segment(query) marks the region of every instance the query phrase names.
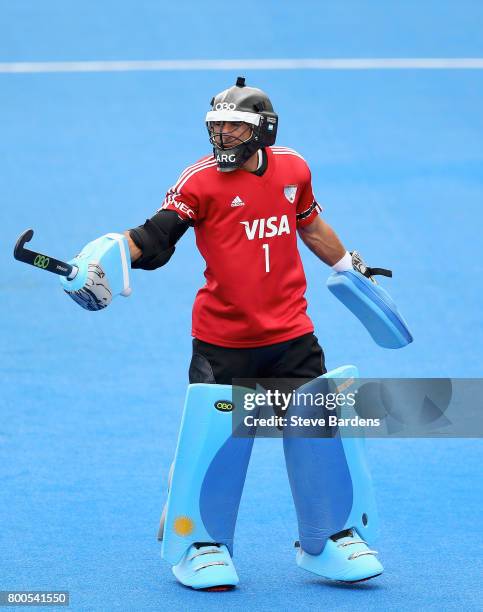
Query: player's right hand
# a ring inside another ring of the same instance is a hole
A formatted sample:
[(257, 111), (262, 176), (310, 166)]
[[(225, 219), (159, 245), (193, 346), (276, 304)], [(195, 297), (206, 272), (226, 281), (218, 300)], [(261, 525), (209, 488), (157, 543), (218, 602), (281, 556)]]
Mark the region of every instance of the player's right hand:
[(131, 291), (129, 284), (129, 249), (125, 235), (112, 233), (103, 236), (87, 244), (77, 256), (68, 263), (78, 267), (78, 273), (72, 281), (60, 276), (60, 281), (67, 294), (81, 306), (87, 310), (95, 311), (103, 309), (108, 306), (116, 295), (130, 296)]

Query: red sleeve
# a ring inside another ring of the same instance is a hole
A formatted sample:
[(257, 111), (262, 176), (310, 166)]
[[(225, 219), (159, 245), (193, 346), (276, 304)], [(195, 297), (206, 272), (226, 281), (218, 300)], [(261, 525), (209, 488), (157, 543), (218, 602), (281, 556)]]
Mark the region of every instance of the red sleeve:
[(308, 175), (297, 203), (297, 211), (296, 216), (297, 222), (297, 226), (300, 227), (306, 226), (313, 222), (322, 210), (321, 206), (316, 201), (313, 193), (311, 181), (311, 174), (307, 165), (307, 173)]
[(188, 181), (183, 178), (187, 171), (184, 171), (178, 180), (167, 192), (164, 200), (159, 210), (171, 210), (177, 213), (180, 219), (188, 221), (194, 225), (200, 220), (199, 199), (194, 190), (193, 181)]
[(189, 221), (195, 225), (198, 220), (198, 206), (194, 201), (181, 191), (176, 191), (173, 186), (167, 193), (162, 205), (159, 210), (172, 210), (176, 212), (180, 218), (180, 219)]

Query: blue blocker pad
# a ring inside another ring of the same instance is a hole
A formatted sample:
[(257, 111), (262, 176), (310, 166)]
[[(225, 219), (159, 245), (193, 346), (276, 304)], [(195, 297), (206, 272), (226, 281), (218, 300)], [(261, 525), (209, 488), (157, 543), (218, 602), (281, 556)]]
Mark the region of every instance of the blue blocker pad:
[(59, 276), (62, 287), (68, 292), (78, 291), (84, 288), (88, 279), (88, 273), (97, 267), (101, 268), (102, 284), (106, 286), (111, 298), (117, 295), (129, 296), (131, 292), (129, 284), (130, 255), (127, 240), (124, 235), (116, 233), (110, 233), (88, 243), (76, 257), (68, 262), (77, 267), (78, 271), (74, 279), (70, 280), (63, 276)]
[(254, 439), (232, 437), (233, 386), (229, 385), (193, 384), (188, 387), (168, 497), (161, 553), (163, 558), (173, 565), (177, 564), (190, 545), (199, 542), (214, 542), (225, 545), (233, 556), (233, 541), (236, 519)]
[[(297, 515), (301, 549), (312, 555), (320, 555), (329, 537), (345, 529), (355, 528), (363, 539), (371, 541), (377, 536), (378, 519), (371, 479), (365, 456), (365, 440), (360, 437), (341, 437), (341, 428), (335, 429), (335, 437), (318, 437), (313, 428), (297, 431), (287, 426), (284, 430), (284, 450), (287, 470)], [(342, 366), (304, 385), (297, 390), (297, 395), (304, 393), (314, 394), (327, 392), (327, 378), (337, 379), (338, 388), (347, 387), (346, 393), (357, 390), (358, 370), (353, 366)], [(314, 416), (314, 407), (300, 402), (289, 407), (288, 416), (296, 415), (305, 418)]]
[(328, 289), (361, 321), (377, 344), (385, 348), (391, 348), (395, 349), (404, 347), (414, 340), (405, 321), (391, 297), (381, 286), (374, 283), (356, 270), (350, 270), (330, 275), (327, 282)]

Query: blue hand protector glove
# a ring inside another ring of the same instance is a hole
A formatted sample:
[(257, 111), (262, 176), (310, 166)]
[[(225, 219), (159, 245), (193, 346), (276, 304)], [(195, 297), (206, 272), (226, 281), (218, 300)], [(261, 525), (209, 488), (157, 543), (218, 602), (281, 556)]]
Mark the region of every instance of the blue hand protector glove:
[(76, 257), (69, 262), (79, 269), (74, 279), (69, 280), (65, 277), (59, 277), (62, 287), (70, 297), (85, 309), (93, 311), (100, 310), (108, 306), (116, 295), (130, 296), (131, 292), (129, 283), (130, 254), (126, 237), (122, 234), (110, 233), (88, 243)]

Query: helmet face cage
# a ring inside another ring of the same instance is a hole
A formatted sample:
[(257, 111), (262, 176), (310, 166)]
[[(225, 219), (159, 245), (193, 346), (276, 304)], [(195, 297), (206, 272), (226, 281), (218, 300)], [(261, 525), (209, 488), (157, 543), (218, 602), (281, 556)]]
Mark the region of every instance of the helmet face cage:
[[(223, 121), (208, 121), (207, 126), (210, 142), (215, 149), (224, 150), (228, 150), (247, 143), (251, 141), (255, 134), (254, 126), (245, 122)], [(232, 128), (227, 130), (226, 127)], [(243, 131), (240, 130), (243, 126)]]

